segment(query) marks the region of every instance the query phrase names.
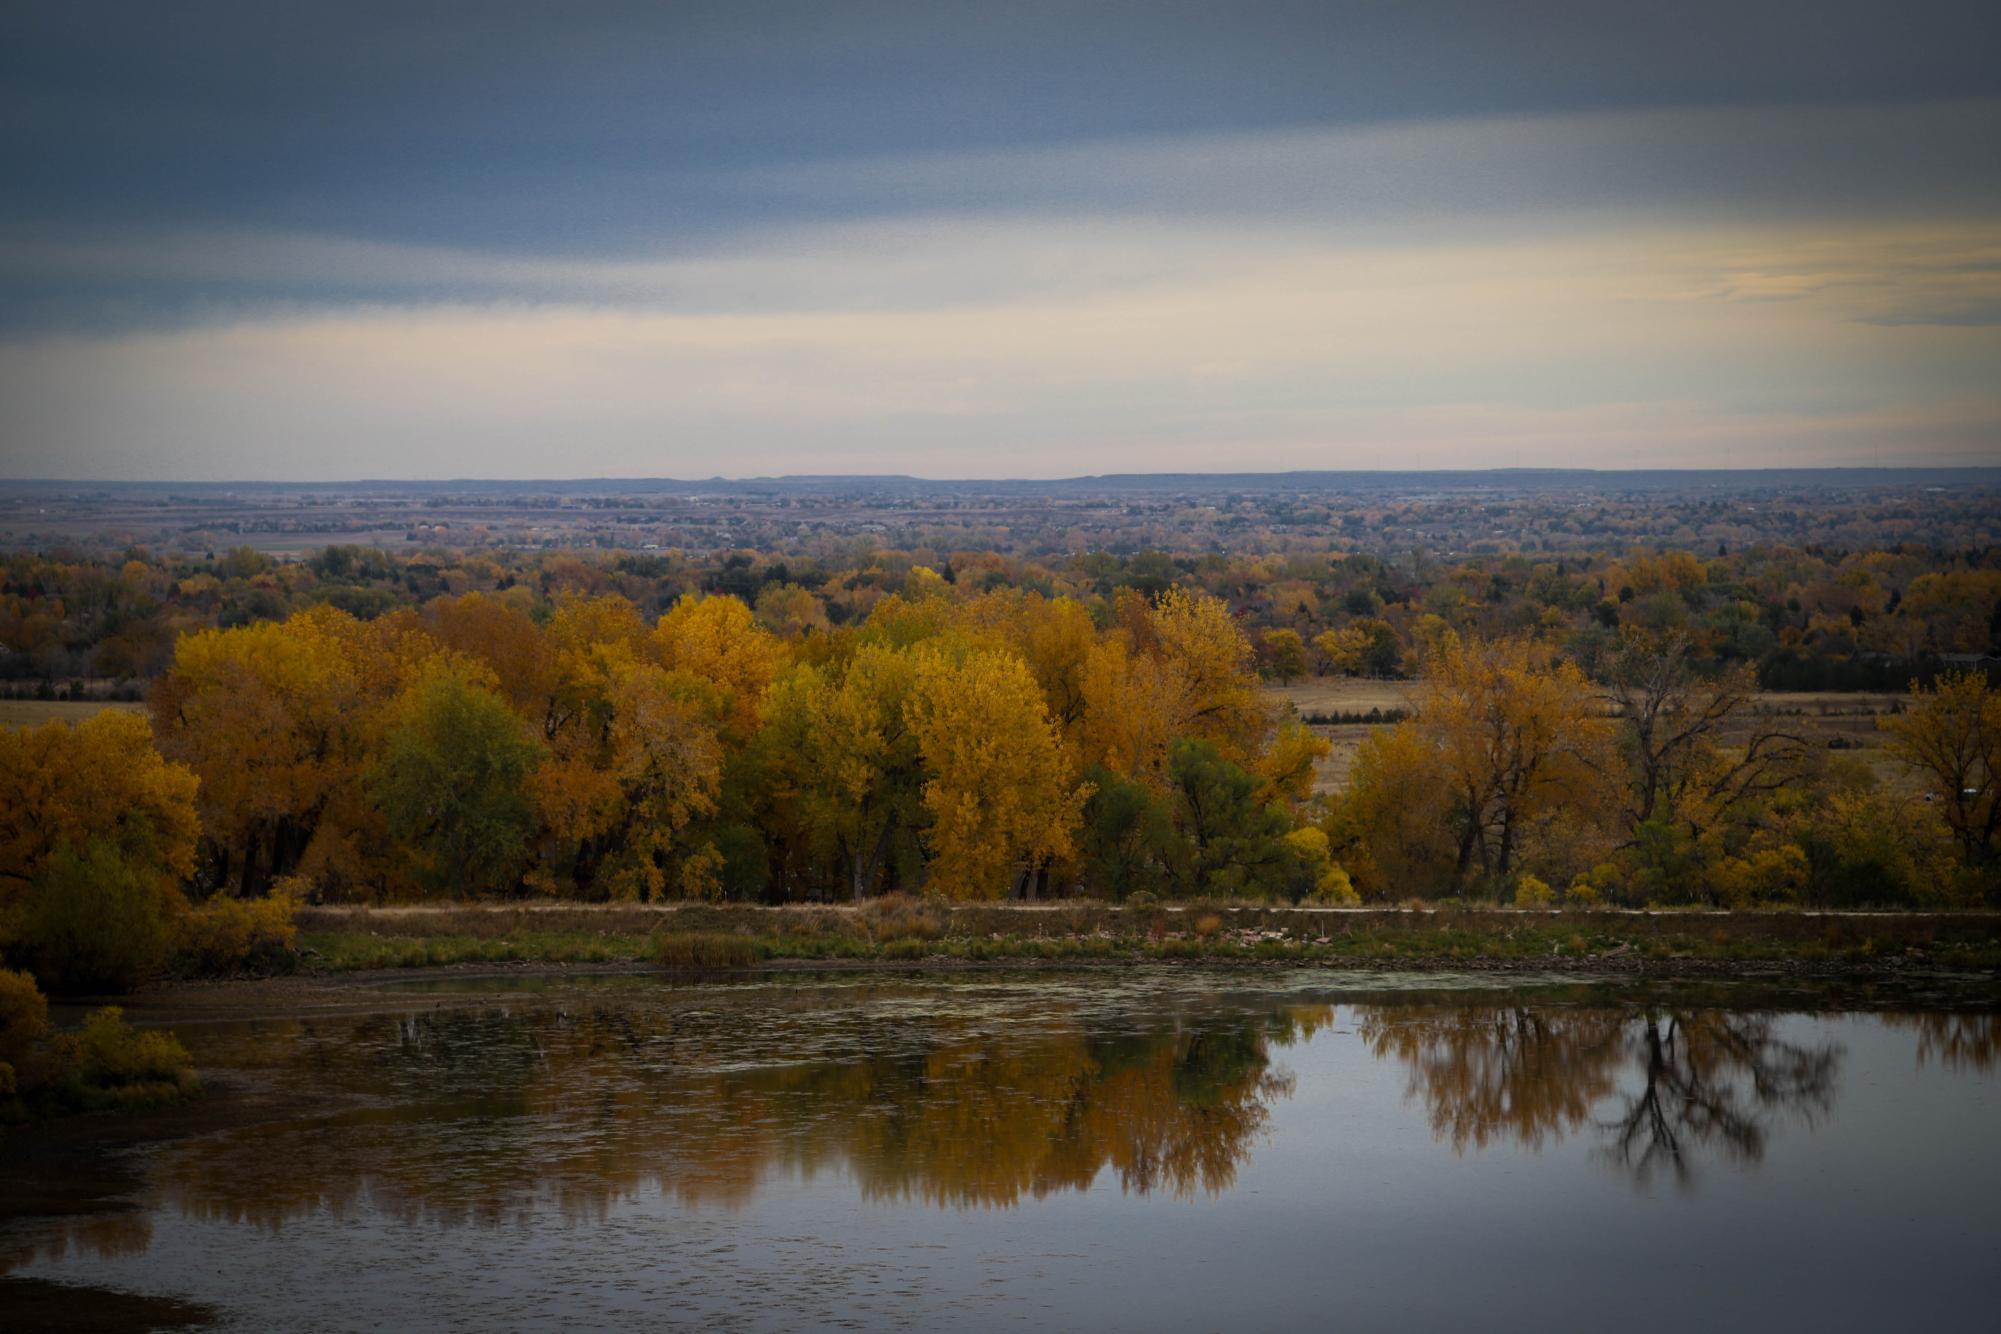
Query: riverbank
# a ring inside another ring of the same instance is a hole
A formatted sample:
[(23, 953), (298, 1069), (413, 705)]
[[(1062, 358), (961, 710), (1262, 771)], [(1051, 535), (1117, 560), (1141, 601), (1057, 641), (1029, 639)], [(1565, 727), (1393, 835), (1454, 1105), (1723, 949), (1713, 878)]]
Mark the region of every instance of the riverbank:
[(299, 916), (297, 972), (310, 975), (517, 967), (645, 968), (963, 967), (991, 963), (1261, 962), (1716, 976), (1735, 968), (1858, 975), (1937, 969), (2001, 972), (2001, 913), (1895, 913), (1542, 911), (1463, 907), (1344, 910), (1215, 905), (1129, 907), (1097, 903), (1034, 905), (948, 905), (888, 899), (858, 906), (642, 905), (557, 904), (305, 909)]

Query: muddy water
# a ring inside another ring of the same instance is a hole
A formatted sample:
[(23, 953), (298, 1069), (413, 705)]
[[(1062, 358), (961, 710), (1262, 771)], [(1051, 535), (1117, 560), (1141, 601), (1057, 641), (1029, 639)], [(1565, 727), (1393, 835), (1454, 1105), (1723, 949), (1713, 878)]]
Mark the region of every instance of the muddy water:
[(166, 1299), (240, 1329), (785, 1328), (1767, 1328), (1993, 1327), (1993, 1238), (2001, 1232), (2001, 1030), (1988, 992), (1896, 997), (1479, 982), (1183, 971), (668, 984), (643, 978), (355, 992), (337, 1009), (253, 1019), (168, 1014), (215, 1090), (197, 1109), (147, 1122), (0, 1140), (9, 1179), (0, 1266), (19, 1280)]

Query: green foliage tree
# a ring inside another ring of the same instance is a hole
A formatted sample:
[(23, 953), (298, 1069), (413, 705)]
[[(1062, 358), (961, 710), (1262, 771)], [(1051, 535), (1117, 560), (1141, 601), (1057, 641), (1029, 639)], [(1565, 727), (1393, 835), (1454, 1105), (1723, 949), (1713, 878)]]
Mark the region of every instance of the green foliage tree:
[(48, 858), (37, 875), (22, 916), (16, 948), (43, 984), (58, 994), (128, 991), (156, 971), (165, 957), (170, 938), (169, 897), (110, 843), (95, 842), (78, 851), (65, 847)]
[(391, 704), (391, 721), (368, 779), (372, 799), (385, 813), (391, 833), (409, 849), (419, 879), (434, 892), (457, 898), (511, 889), (520, 880), (535, 812), (525, 783), (544, 752), (497, 693), (467, 664), (446, 662), (418, 679)]
[(1150, 785), (1128, 779), (1103, 766), (1095, 766), (1083, 775), (1083, 784), (1091, 792), (1083, 807), (1078, 851), (1084, 882), (1094, 890), (1119, 900), (1141, 892), (1159, 895), (1168, 887), (1169, 868), (1176, 862), (1176, 833), (1167, 800)]
[(1177, 887), (1185, 894), (1236, 897), (1283, 897), (1295, 900), (1313, 891), (1316, 881), (1315, 871), (1296, 845), (1285, 842), (1294, 825), (1282, 804), (1260, 802), (1260, 780), (1222, 756), (1214, 743), (1198, 738), (1183, 738), (1172, 746), (1169, 766), (1174, 802), (1174, 821), (1180, 840), (1172, 866)]

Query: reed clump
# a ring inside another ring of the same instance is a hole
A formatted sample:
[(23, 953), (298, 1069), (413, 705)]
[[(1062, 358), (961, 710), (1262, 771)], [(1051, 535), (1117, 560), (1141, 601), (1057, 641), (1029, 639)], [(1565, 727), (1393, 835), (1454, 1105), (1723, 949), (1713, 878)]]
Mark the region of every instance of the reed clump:
[(656, 939), (653, 952), (655, 962), (665, 968), (680, 970), (722, 970), (750, 967), (764, 958), (765, 948), (761, 942), (740, 934), (717, 932), (663, 932)]

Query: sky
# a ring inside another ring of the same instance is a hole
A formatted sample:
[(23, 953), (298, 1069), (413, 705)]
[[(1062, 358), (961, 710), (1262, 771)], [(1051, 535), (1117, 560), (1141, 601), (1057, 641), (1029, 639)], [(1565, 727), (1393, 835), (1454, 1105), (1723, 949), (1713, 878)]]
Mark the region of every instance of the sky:
[(945, 478), (1316, 468), (2001, 464), (2001, 7), (1986, 3), (1710, 0), (1675, 3), (1058, 3), (591, 3), (124, 3), (16, 0), (0, 9), (0, 477), (167, 480), (908, 474)]

